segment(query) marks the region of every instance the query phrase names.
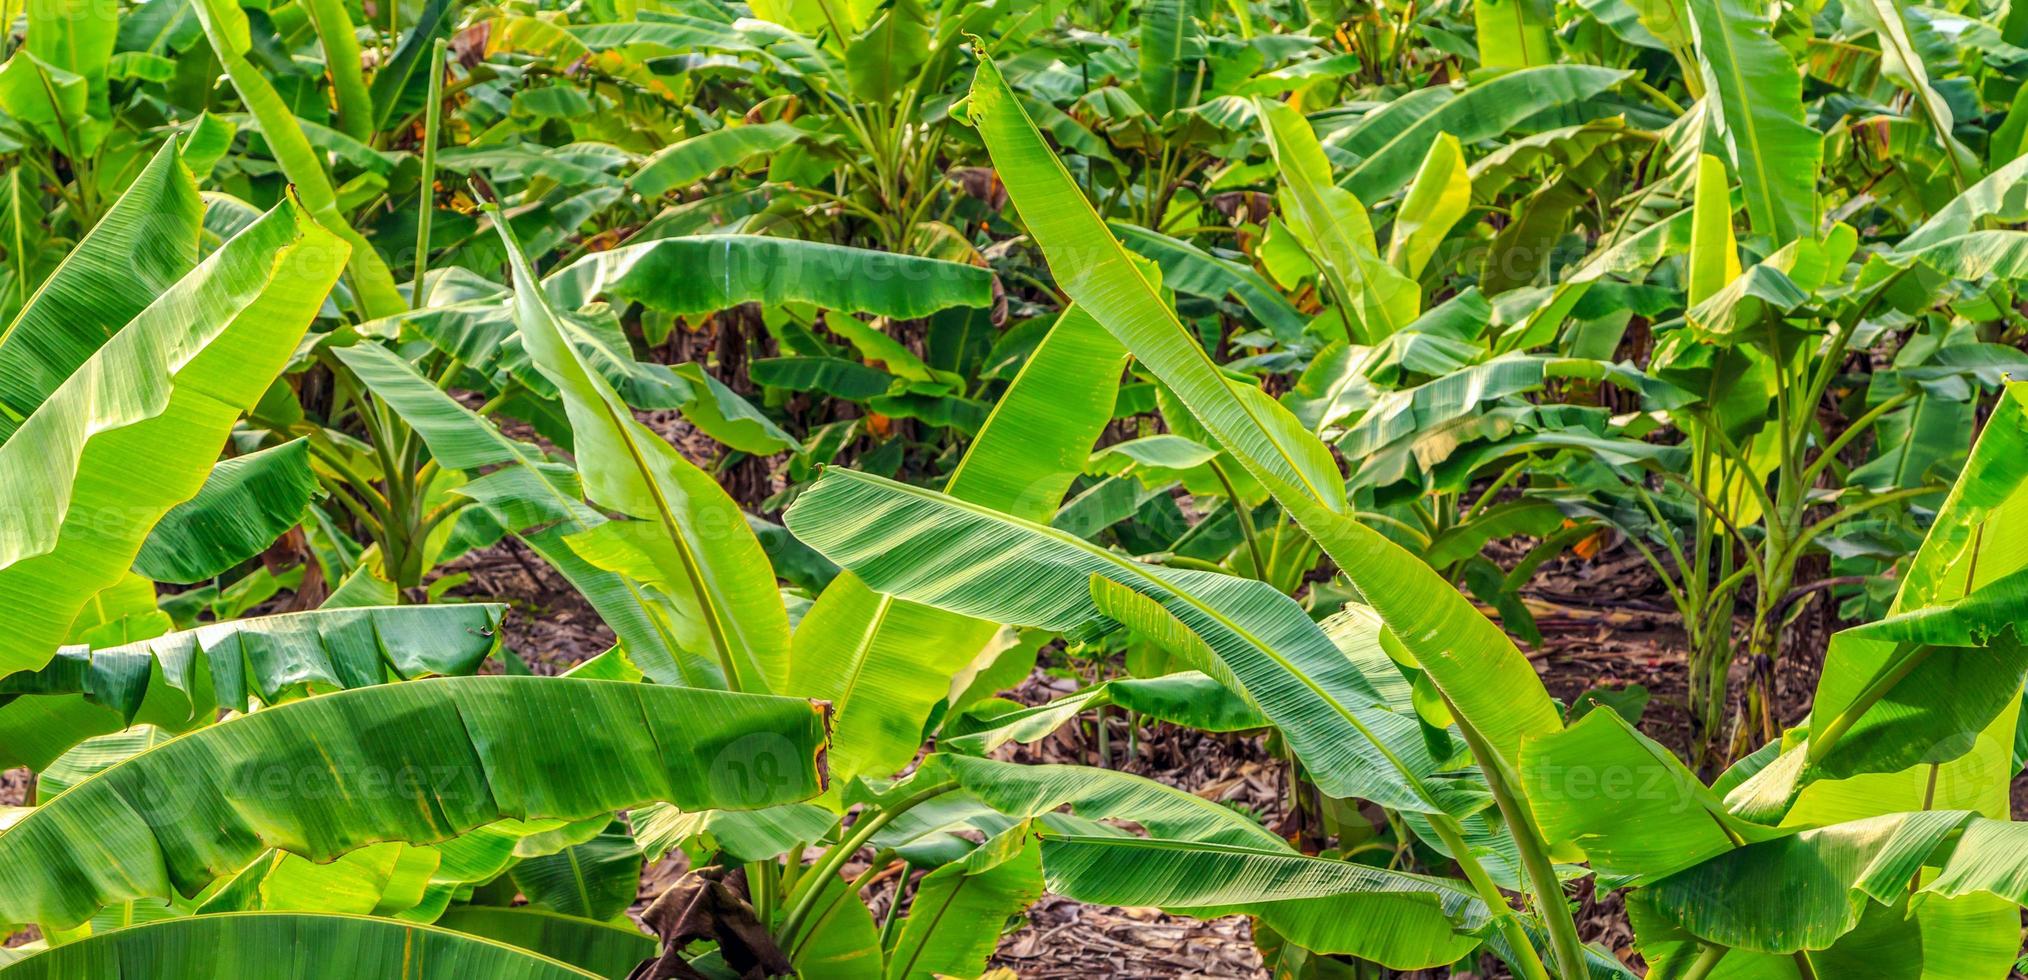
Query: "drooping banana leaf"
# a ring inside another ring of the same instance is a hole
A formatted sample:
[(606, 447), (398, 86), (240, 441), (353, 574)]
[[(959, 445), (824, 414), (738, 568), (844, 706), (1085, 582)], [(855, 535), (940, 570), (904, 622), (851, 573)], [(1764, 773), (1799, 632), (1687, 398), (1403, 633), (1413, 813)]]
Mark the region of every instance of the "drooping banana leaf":
[(714, 480), (636, 419), (608, 382), (592, 370), (568, 337), (507, 225), (495, 215), (495, 224), (507, 248), (518, 286), (515, 295), (516, 320), (531, 358), (561, 394), (574, 433), (580, 474), (590, 500), (633, 519), (603, 523), (567, 538), (569, 547), (591, 564), (652, 587), (673, 605), (681, 618), (672, 622), (682, 648), (717, 662), (726, 684), (752, 691), (784, 690), (789, 666), (789, 629), (770, 563), (736, 504)]
[(643, 860), (642, 850), (623, 821), (616, 821), (589, 840), (571, 845), (554, 854), (528, 858), (516, 864), (509, 874), (530, 905), (565, 915), (604, 922), (622, 914), (634, 900), (639, 889)]
[(1360, 672), (1294, 602), (1264, 582), (1223, 575), (1158, 569), (1129, 560), (1065, 533), (951, 498), (853, 471), (832, 469), (801, 495), (784, 517), (798, 537), (882, 592), (997, 622), (1069, 632), (1093, 630), (1110, 619), (1123, 622), (1184, 657), (1188, 664), (1240, 689), (1283, 731), (1320, 786), (1333, 796), (1366, 798), (1418, 812), (1470, 812), (1484, 801), (1430, 778), (1450, 762), (1431, 758), (1413, 719), (1388, 710)]
[[(454, 897), (501, 876), (527, 847), (537, 855), (575, 842), (576, 836), (595, 830), (606, 819), (601, 815), (588, 821), (536, 820), (501, 820), (435, 845), (416, 845), (398, 841), (369, 844), (322, 863), (280, 850), (268, 850), (207, 895), (196, 911), (201, 915), (222, 912), (289, 911), (373, 914), (427, 923), (443, 912)], [(93, 918), (95, 932), (103, 913)]]
[(978, 704), (946, 729), (954, 733), (939, 740), (940, 749), (984, 755), (1011, 741), (1030, 743), (1039, 741), (1085, 711), (1113, 705), (1142, 716), (1205, 731), (1220, 732), (1241, 731), (1268, 727), (1269, 721), (1257, 709), (1215, 679), (1194, 670), (1153, 677), (1115, 679), (1033, 707), (987, 702)]
[(1644, 403), (1653, 408), (1677, 407), (1690, 401), (1690, 394), (1626, 366), (1576, 358), (1543, 357), (1529, 354), (1508, 354), (1446, 374), (1420, 385), (1384, 392), (1347, 429), (1336, 445), (1347, 458), (1368, 459), (1396, 441), (1470, 415), (1490, 402), (1541, 387), (1557, 377), (1601, 381), (1644, 395)]
[(169, 511), (153, 529), (136, 558), (134, 570), (154, 581), (190, 584), (210, 579), (257, 555), (302, 520), (306, 505), (322, 491), (310, 466), (307, 440), (301, 439), (218, 463), (195, 496)]
[(804, 135), (803, 130), (785, 122), (724, 127), (667, 145), (645, 160), (629, 182), (634, 191), (651, 200), (658, 198), (672, 189), (685, 188), (721, 169), (736, 165), (750, 157), (776, 152), (800, 140)]
[[(1936, 847), (1973, 818), (1962, 811), (1929, 811), (1888, 815), (1811, 830), (1737, 848), (1668, 877), (1645, 889), (1647, 900), (1658, 910), (1700, 938), (1735, 948), (1776, 954), (1825, 948), (1856, 926), (1867, 901), (1892, 904), (1910, 893), (1910, 883)], [(1745, 896), (1766, 894), (1772, 886), (1791, 899), (1780, 903), (1751, 902)], [(1962, 884), (1993, 884), (1979, 875), (1991, 866), (1957, 879)], [(1975, 864), (1982, 855), (1968, 854)]]
[[(1343, 480), (1327, 450), (1283, 407), (1254, 388), (1230, 383), (1111, 239), (1061, 162), (1051, 153), (1014, 99), (991, 58), (981, 58), (968, 110), (1030, 232), (1041, 246), (1062, 288), (1091, 311), (1275, 497), (1350, 579), (1401, 642), (1407, 660), (1428, 677), (1459, 724), (1486, 778), (1503, 787), (1518, 781), (1513, 769), (1522, 738), (1558, 730), (1562, 722), (1539, 677), (1511, 640), (1420, 559), (1348, 515)], [(1582, 969), (1583, 955), (1537, 826), (1512, 793), (1500, 797), (1503, 816), (1522, 846), (1531, 890), (1547, 902), (1558, 961), (1567, 973)], [(1500, 81), (1560, 67), (1515, 71), (1474, 90), (1483, 93)], [(1516, 932), (1512, 918), (1501, 914), (1503, 932)], [(1265, 713), (1280, 723), (1275, 710), (1256, 696)]]
[[(312, 688), (352, 688), (429, 675), (455, 676), (472, 673), (498, 645), (498, 628), (507, 607), (493, 603), (318, 610), (228, 621), (111, 648), (66, 647), (43, 669), (0, 678), (0, 698), (78, 695), (87, 703), (116, 713), (113, 723), (151, 722), (179, 729), (216, 710), (247, 711), (255, 699), (271, 705)], [(0, 724), (0, 744), (20, 744), (4, 736), (12, 724)], [(7, 718), (11, 704), (0, 710), (0, 718)]]
[(6, 980), (109, 980), (141, 974), (166, 980), (223, 976), (288, 976), (309, 980), (399, 976), (455, 978), (481, 976), (503, 980), (567, 980), (600, 976), (512, 946), (435, 927), (362, 916), (289, 913), (231, 913), (167, 919), (93, 936), (36, 953), (0, 969)]
[(1339, 860), (1309, 857), (1282, 846), (1211, 845), (1202, 842), (1124, 837), (1071, 837), (1045, 836), (1041, 852), (1049, 890), (1090, 903), (1153, 907), (1205, 918), (1238, 913), (1253, 914), (1276, 932), (1315, 952), (1350, 954), (1397, 969), (1420, 969), (1454, 963), (1482, 942), (1473, 932), (1487, 926), (1488, 910), (1473, 894), (1448, 880), (1391, 871)]
[(11, 611), (11, 626), (0, 640), (0, 674), (40, 668), (51, 656), (89, 596), (126, 574), (150, 529), (171, 508), (196, 494), (239, 414), (258, 400), (281, 370), (341, 268), (345, 247), (290, 200), (276, 207), (160, 295), (74, 372), (0, 448), (0, 498), (38, 502), (0, 526), (0, 598)]
[(543, 279), (544, 290), (559, 309), (574, 309), (599, 296), (638, 303), (665, 314), (686, 315), (709, 313), (752, 301), (773, 307), (788, 302), (809, 303), (825, 309), (907, 319), (922, 317), (952, 306), (986, 307), (992, 303), (992, 272), (979, 266), (866, 249), (756, 235), (703, 235), (652, 240), (588, 255)]
[(1895, 250), (1904, 253), (1916, 252), (1926, 247), (1976, 230), (1981, 219), (1989, 218), (2011, 222), (2028, 219), (2028, 155), (1999, 167), (1935, 212), (1925, 222), (1895, 244)]
[(480, 936), (566, 962), (608, 980), (624, 980), (636, 965), (655, 956), (657, 946), (654, 940), (633, 927), (579, 919), (530, 907), (453, 906), (435, 921), (438, 926), (464, 934)]
[(1252, 387), (1230, 382), (1110, 238), (1069, 175), (1026, 118), (990, 59), (982, 61), (974, 84), (971, 113), (1025, 223), (1051, 261), (1059, 283), (1175, 393), (1212, 435), (1270, 490), (1358, 586), (1455, 707), (1511, 766), (1522, 736), (1556, 730), (1560, 720), (1536, 672), (1510, 640), (1418, 558), (1347, 516), (1342, 479), (1327, 449), (1285, 409)]
[(750, 809), (805, 799), (823, 787), (817, 759), (825, 736), (822, 714), (808, 701), (632, 683), (537, 677), (440, 678), (347, 691), (276, 706), (198, 730), (94, 776), (0, 832), (0, 920), (68, 928), (108, 903), (192, 892), (274, 846), (321, 862), (373, 841), (438, 842), (504, 817), (578, 819), (659, 800), (687, 809)]
[(195, 182), (182, 165), (173, 140), (160, 149), (125, 192), (39, 287), (0, 335), (0, 444), (4, 444), (33, 412), (100, 347), (197, 262), (202, 207)]
[(1601, 874), (1660, 877), (1731, 850), (1742, 840), (1768, 839), (1772, 832), (1729, 813), (1717, 794), (1704, 786), (1673, 753), (1641, 734), (1614, 711), (1593, 711), (1568, 729), (1526, 741), (1519, 760), (1534, 813), (1551, 839), (1570, 841), (1584, 850), (1594, 871)]
[[(1038, 819), (1064, 809), (1086, 821), (1129, 820), (1159, 838), (1273, 848), (1281, 839), (1244, 813), (1147, 778), (1107, 769), (1066, 765), (1029, 765), (940, 753), (926, 759), (920, 771), (927, 779), (948, 778), (984, 805), (1014, 820)], [(892, 825), (891, 833), (875, 838), (883, 846), (908, 840), (925, 829), (910, 812)]]
[(1558, 64), (1524, 68), (1499, 74), (1455, 92), (1413, 119), (1385, 120), (1374, 114), (1375, 128), (1367, 132), (1351, 131), (1342, 146), (1362, 156), (1362, 161), (1338, 182), (1363, 200), (1376, 204), (1409, 184), (1432, 145), (1445, 133), (1467, 144), (1497, 137), (1529, 117), (1554, 106), (1575, 105), (1605, 92), (1628, 77), (1626, 72), (1590, 65)]

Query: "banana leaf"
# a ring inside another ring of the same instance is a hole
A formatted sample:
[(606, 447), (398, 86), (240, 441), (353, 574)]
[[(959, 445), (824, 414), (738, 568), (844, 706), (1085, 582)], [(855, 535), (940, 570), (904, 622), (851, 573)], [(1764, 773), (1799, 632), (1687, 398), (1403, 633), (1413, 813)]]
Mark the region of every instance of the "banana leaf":
[(773, 153), (799, 141), (805, 135), (801, 129), (787, 123), (762, 123), (751, 125), (728, 126), (668, 144), (644, 161), (629, 182), (634, 191), (651, 200), (660, 197), (672, 189), (685, 188), (714, 173), (757, 155)]
[(295, 116), (270, 80), (247, 59), (252, 47), (250, 25), (244, 10), (224, 0), (195, 0), (192, 7), (212, 49), (271, 150), (310, 215), (327, 230), (344, 240), (350, 248), (347, 264), (355, 296), (368, 317), (385, 317), (407, 307), (382, 257), (343, 216), (330, 177)]
[(1430, 757), (1413, 718), (1389, 711), (1361, 673), (1293, 601), (1263, 582), (1218, 574), (1156, 569), (1118, 556), (1071, 535), (945, 496), (852, 471), (832, 469), (799, 497), (784, 517), (797, 536), (881, 592), (993, 621), (1073, 633), (1102, 629), (1108, 620), (1123, 622), (1243, 693), (1281, 728), (1320, 786), (1333, 796), (1365, 798), (1417, 812), (1471, 812), (1485, 802), (1472, 793), (1431, 778), (1451, 762)]
[(195, 182), (181, 163), (173, 141), (161, 148), (118, 200), (39, 287), (0, 335), (0, 445), (13, 436), (24, 420), (107, 341), (197, 263), (200, 224), (203, 211)]
[(797, 301), (840, 312), (857, 312), (910, 320), (953, 306), (988, 307), (993, 301), (993, 275), (989, 269), (961, 263), (822, 243), (753, 235), (701, 235), (658, 239), (590, 254), (541, 280), (550, 299), (559, 309), (574, 309), (599, 296), (636, 303), (666, 314), (695, 316), (753, 301), (770, 307)]
[(561, 394), (574, 432), (579, 470), (590, 500), (632, 519), (602, 523), (568, 537), (567, 543), (583, 560), (654, 589), (678, 611), (672, 624), (680, 647), (715, 661), (722, 673), (722, 684), (758, 692), (784, 689), (789, 665), (789, 628), (769, 561), (735, 503), (714, 480), (638, 421), (610, 384), (593, 370), (568, 336), (509, 228), (495, 213), (495, 225), (507, 249), (519, 288), (515, 293), (516, 321), (531, 358)]
[[(795, 635), (788, 693), (831, 701), (836, 711), (830, 763), (840, 785), (856, 775), (888, 777), (913, 760), (934, 707), (952, 694), (950, 680), (970, 665), (996, 634), (995, 624), (876, 593), (855, 575), (835, 578), (806, 614)], [(982, 506), (1038, 520), (1054, 513), (1083, 463), (1083, 458), (1110, 419), (1125, 357), (1117, 342), (1075, 308), (1060, 317), (995, 406), (979, 436), (967, 450), (947, 484), (950, 495)]]
[(1033, 707), (981, 702), (947, 727), (948, 734), (937, 743), (944, 750), (984, 755), (1011, 741), (1030, 744), (1049, 735), (1085, 711), (1111, 705), (1153, 719), (1204, 731), (1219, 732), (1243, 731), (1268, 727), (1268, 719), (1224, 685), (1199, 671), (1187, 671), (1155, 677), (1115, 679)]
[[(84, 781), (0, 833), (0, 920), (67, 929), (109, 903), (192, 893), (272, 847), (322, 862), (377, 840), (437, 843), (504, 817), (578, 819), (658, 800), (691, 809), (763, 807), (807, 798), (823, 788), (818, 756), (825, 737), (823, 715), (808, 701), (618, 682), (536, 677), (440, 678), (360, 689), (283, 704), (208, 727), (152, 749)], [(605, 760), (595, 768), (581, 765), (588, 756)]]
[(1718, 0), (1688, 5), (1706, 91), (1715, 95), (1716, 121), (1730, 151), (1734, 171), (1738, 174), (1753, 229), (1774, 239), (1777, 245), (1814, 233), (1816, 228), (1817, 180), (1823, 140), (1805, 118), (1800, 78), (1795, 62), (1770, 33), (1771, 12), (1761, 0)]
[(624, 980), (636, 965), (655, 956), (657, 943), (634, 927), (579, 919), (527, 907), (496, 907), (465, 905), (451, 907), (435, 924), (459, 933), (487, 938), (568, 963), (608, 980)]
[(126, 575), (148, 532), (172, 507), (197, 494), (237, 416), (256, 402), (281, 371), (340, 269), (346, 249), (290, 199), (266, 214), (159, 296), (75, 371), (0, 448), (0, 498), (39, 501), (0, 526), (0, 598), (12, 612), (12, 626), (0, 640), (0, 674), (38, 669), (49, 661), (77, 614), (94, 593)]
[(1626, 80), (1628, 73), (1598, 66), (1563, 64), (1523, 68), (1495, 75), (1436, 101), (1432, 108), (1411, 118), (1393, 119), (1375, 113), (1370, 119), (1371, 129), (1354, 129), (1336, 144), (1361, 156), (1361, 162), (1337, 182), (1363, 200), (1377, 203), (1408, 185), (1433, 144), (1445, 133), (1466, 144), (1496, 138), (1523, 121), (1552, 107), (1574, 105), (1595, 97)]
[(440, 928), (371, 917), (290, 913), (242, 913), (176, 918), (121, 929), (41, 951), (0, 969), (6, 980), (98, 980), (145, 974), (167, 980), (234, 975), (283, 975), (310, 980), (377, 976), (486, 977), (501, 980), (568, 980), (599, 975), (501, 943)]
[(962, 859), (932, 871), (919, 882), (884, 972), (887, 980), (931, 980), (946, 976), (979, 975), (998, 945), (1002, 923), (1019, 914), (1043, 894), (1040, 845), (1027, 821), (1023, 821), (992, 837)]
[(1307, 949), (1322, 953), (1343, 953), (1406, 971), (1456, 963), (1482, 942), (1474, 933), (1488, 925), (1489, 911), (1471, 892), (1449, 881), (1299, 854), (1289, 849), (1125, 837), (1044, 837), (1041, 857), (1050, 891), (1091, 903), (1154, 907), (1203, 918), (1245, 913)]
[(323, 493), (309, 464), (308, 441), (300, 439), (271, 448), (228, 459), (216, 465), (196, 495), (168, 512), (149, 534), (133, 565), (136, 572), (157, 582), (192, 584), (211, 579), (256, 556), (300, 521), (312, 498)]

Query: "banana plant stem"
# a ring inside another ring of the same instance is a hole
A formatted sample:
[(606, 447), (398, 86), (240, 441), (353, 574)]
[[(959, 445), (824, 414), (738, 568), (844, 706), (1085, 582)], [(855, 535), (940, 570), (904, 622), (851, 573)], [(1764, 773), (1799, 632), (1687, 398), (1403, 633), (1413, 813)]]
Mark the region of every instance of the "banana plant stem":
[(1686, 971), (1680, 976), (1679, 980), (1703, 980), (1711, 973), (1730, 950), (1729, 947), (1717, 945), (1706, 945)]
[(436, 157), (443, 99), (443, 83), (447, 46), (446, 40), (437, 39), (432, 50), (423, 142), (413, 281), (411, 287), (411, 307), (418, 310), (426, 306), (429, 289), (426, 282), (430, 244), (431, 222), (434, 210)]
[(1588, 974), (1581, 942), (1545, 843), (1533, 821), (1532, 813), (1515, 793), (1517, 778), (1507, 763), (1446, 697), (1446, 702), (1470, 750), (1481, 769), (1518, 850), (1529, 885), (1534, 894), (1539, 915), (1547, 929), (1560, 980), (1586, 980)]
[(1213, 458), (1209, 465), (1226, 492), (1229, 500), (1236, 513), (1254, 569), (1254, 577), (1263, 580), (1267, 579), (1268, 571), (1259, 543), (1251, 512), (1237, 490), (1229, 475), (1217, 460)]
[(1447, 815), (1434, 814), (1429, 822), (1483, 902), (1487, 904), (1499, 929), (1513, 952), (1510, 964), (1524, 980), (1548, 980), (1549, 975), (1519, 918), (1469, 847), (1457, 823)]
[(838, 845), (825, 852), (811, 869), (809, 886), (790, 909), (777, 934), (777, 945), (783, 947), (792, 947), (798, 931), (807, 919), (824, 890), (825, 884), (837, 875), (853, 854), (862, 848), (882, 827), (914, 807), (956, 788), (955, 782), (943, 781), (912, 794), (866, 817), (853, 825)]

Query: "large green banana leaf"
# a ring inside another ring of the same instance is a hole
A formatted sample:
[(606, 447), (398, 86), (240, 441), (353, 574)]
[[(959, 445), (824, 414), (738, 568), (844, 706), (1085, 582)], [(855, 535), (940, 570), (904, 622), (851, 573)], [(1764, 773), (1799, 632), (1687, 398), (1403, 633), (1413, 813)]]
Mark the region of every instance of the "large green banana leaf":
[(1209, 573), (1163, 570), (1131, 561), (1063, 532), (928, 491), (852, 471), (832, 469), (798, 497), (784, 518), (797, 536), (881, 592), (998, 622), (1069, 632), (1091, 629), (1110, 617), (1156, 639), (1195, 667), (1236, 687), (1281, 728), (1320, 786), (1333, 796), (1358, 797), (1417, 812), (1470, 812), (1484, 801), (1430, 778), (1452, 762), (1430, 757), (1414, 718), (1388, 709), (1363, 675), (1293, 601), (1262, 581)]
[(195, 496), (169, 511), (153, 529), (136, 558), (134, 570), (153, 581), (188, 584), (209, 580), (256, 556), (302, 520), (306, 506), (322, 491), (310, 466), (308, 441), (300, 440), (225, 460), (215, 467)]
[(1318, 952), (1350, 954), (1400, 970), (1420, 969), (1453, 963), (1481, 944), (1474, 932), (1488, 926), (1488, 909), (1474, 894), (1452, 882), (1330, 859), (1308, 857), (1289, 849), (1130, 837), (1045, 837), (1041, 849), (1048, 889), (1090, 903), (1156, 907), (1202, 917), (1246, 913), (1304, 947)]
[(867, 249), (755, 235), (709, 235), (658, 239), (591, 254), (543, 279), (544, 288), (557, 307), (571, 310), (599, 296), (638, 302), (662, 313), (689, 315), (708, 313), (752, 301), (771, 307), (794, 301), (829, 309), (912, 320), (952, 306), (986, 307), (992, 303), (992, 272), (978, 266)]
[(42, 951), (0, 968), (0, 976), (12, 980), (111, 980), (134, 976), (176, 980), (226, 976), (286, 976), (302, 980), (386, 977), (510, 980), (570, 980), (600, 975), (499, 942), (434, 927), (361, 916), (285, 913), (232, 913), (169, 919), (105, 933)]
[[(196, 910), (202, 914), (226, 911), (301, 911), (383, 915), (427, 923), (445, 911), (454, 897), (471, 892), (473, 886), (497, 879), (520, 857), (539, 857), (579, 842), (576, 838), (595, 832), (608, 818), (601, 814), (587, 821), (535, 820), (503, 820), (474, 829), (437, 845), (416, 845), (395, 841), (364, 845), (324, 864), (280, 850), (267, 851), (208, 895)], [(104, 912), (93, 918), (93, 931), (99, 931)]]
[(1552, 107), (1579, 104), (1604, 92), (1628, 78), (1627, 72), (1591, 65), (1558, 64), (1537, 66), (1497, 74), (1436, 100), (1426, 109), (1420, 105), (1392, 113), (1376, 112), (1335, 144), (1361, 157), (1361, 162), (1337, 182), (1366, 202), (1378, 203), (1409, 184), (1431, 147), (1445, 133), (1467, 144), (1497, 137), (1528, 118)]
[(1583, 849), (1593, 870), (1602, 875), (1660, 877), (1731, 850), (1742, 840), (1768, 839), (1774, 832), (1736, 816), (1668, 750), (1643, 735), (1614, 711), (1593, 711), (1567, 729), (1532, 739), (1523, 745), (1520, 768), (1535, 815), (1549, 839), (1572, 842)]
[(10, 627), (0, 639), (0, 675), (47, 664), (86, 600), (127, 573), (148, 532), (167, 511), (197, 493), (238, 415), (258, 400), (282, 369), (341, 269), (346, 247), (289, 199), (240, 233), (149, 304), (58, 387), (0, 450), (0, 499), (32, 502), (0, 526), (0, 600), (10, 611)]
[(310, 611), (228, 621), (111, 648), (66, 647), (43, 669), (0, 678), (0, 697), (81, 695), (86, 702), (111, 710), (127, 725), (142, 720), (180, 728), (216, 710), (248, 711), (257, 701), (271, 705), (311, 688), (353, 688), (430, 675), (472, 674), (498, 644), (497, 631), (507, 607), (496, 603), (427, 606), (363, 607)]
[(1347, 458), (1364, 459), (1377, 454), (1393, 442), (1470, 415), (1486, 404), (1511, 395), (1537, 389), (1557, 378), (1603, 381), (1643, 394), (1645, 407), (1655, 409), (1676, 407), (1688, 402), (1691, 395), (1625, 366), (1579, 358), (1545, 357), (1519, 353), (1506, 355), (1461, 369), (1412, 387), (1385, 392), (1347, 429), (1336, 445)]
[[(995, 636), (995, 624), (874, 592), (855, 576), (844, 573), (822, 593), (796, 629), (787, 693), (830, 701), (836, 711), (830, 765), (840, 786), (856, 775), (887, 777), (912, 761), (921, 743), (923, 726), (938, 703), (950, 695), (950, 678), (963, 672)], [(1038, 521), (1054, 514), (1091, 447), (1110, 418), (1125, 359), (1121, 346), (1087, 315), (1074, 308), (1057, 321), (998, 402), (946, 485), (950, 495), (987, 508)]]
[(579, 919), (530, 907), (454, 906), (436, 921), (436, 925), (465, 934), (479, 936), (532, 951), (573, 965), (609, 980), (624, 980), (635, 966), (655, 956), (657, 943), (634, 927)]
[(241, 8), (227, 0), (196, 0), (192, 6), (211, 48), (308, 212), (329, 231), (343, 239), (351, 248), (347, 262), (352, 286), (362, 308), (368, 317), (390, 316), (407, 307), (381, 255), (344, 219), (330, 178), (293, 112), (269, 79), (248, 60), (252, 42), (248, 18)]
[[(1351, 952), (1393, 964), (1451, 962), (1481, 942), (1467, 933), (1484, 920), (1484, 906), (1449, 882), (1301, 856), (1255, 820), (1232, 809), (1142, 777), (1104, 769), (1063, 765), (1025, 765), (939, 753), (925, 760), (917, 779), (950, 779), (970, 798), (1000, 816), (1003, 822), (970, 824), (965, 807), (937, 815), (934, 805), (912, 809), (874, 839), (877, 846), (902, 846), (927, 834), (963, 826), (1005, 827), (1004, 819), (1039, 822), (1044, 826), (1043, 865), (1050, 890), (1086, 901), (1160, 907), (1205, 918), (1245, 911), (1321, 944), (1315, 948)], [(1130, 821), (1150, 836), (1135, 837), (1099, 821)]]
[(716, 662), (728, 686), (760, 692), (785, 689), (789, 665), (789, 627), (771, 565), (737, 505), (713, 479), (640, 422), (610, 384), (587, 364), (583, 354), (570, 342), (547, 295), (505, 223), (495, 213), (495, 224), (507, 249), (516, 280), (515, 316), (530, 357), (560, 392), (572, 426), (579, 469), (587, 495), (595, 503), (633, 519), (597, 525), (567, 538), (568, 546), (590, 564), (620, 574), (660, 593), (679, 613), (672, 621), (681, 648)]
[(1800, 76), (1792, 57), (1771, 35), (1771, 10), (1760, 0), (1716, 0), (1688, 5), (1707, 92), (1716, 97), (1706, 102), (1717, 109), (1716, 118), (1742, 186), (1752, 227), (1780, 244), (1816, 233), (1817, 176), (1822, 149), (1822, 137), (1805, 119)]
[(1627, 899), (1627, 913), (1653, 977), (1682, 977), (1700, 957), (1721, 956), (1709, 975), (1716, 980), (1811, 980), (1826, 977), (1865, 977), (1869, 980), (1952, 980), (1963, 977), (2000, 977), (2008, 975), (2015, 958), (2015, 942), (1999, 945), (1966, 942), (1979, 931), (2018, 933), (2019, 909), (1988, 894), (1948, 899), (1932, 893), (1890, 905), (1866, 902), (1856, 927), (1825, 949), (1799, 954), (1768, 953), (1711, 946), (1652, 907), (1644, 892), (1635, 891)]
[(1903, 253), (1917, 252), (1928, 246), (1974, 231), (1981, 219), (1990, 218), (2011, 223), (2028, 219), (2028, 155), (2001, 166), (1937, 210), (1919, 226), (1895, 244), (1895, 251)]
[[(2028, 900), (2020, 825), (1983, 819), (1961, 811), (1919, 811), (1885, 815), (1813, 829), (1741, 847), (1662, 879), (1644, 891), (1647, 902), (1678, 925), (1703, 939), (1738, 949), (1774, 953), (1825, 949), (1859, 925), (1869, 902), (1892, 906), (1914, 894), (1954, 898), (1976, 894), (1992, 895), (2019, 904)], [(1788, 899), (1775, 904), (1755, 899), (1777, 891)], [(1926, 865), (1938, 870), (1917, 876)]]
[(687, 809), (749, 809), (806, 799), (823, 788), (818, 758), (826, 734), (820, 710), (804, 700), (574, 678), (472, 677), (384, 685), (291, 702), (210, 726), (143, 753), (80, 783), (0, 833), (0, 920), (68, 928), (109, 903), (192, 892), (272, 847), (321, 861), (376, 841), (438, 842), (504, 817), (578, 819), (658, 800)]
[(123, 194), (51, 274), (0, 334), (0, 444), (5, 444), (28, 416), (100, 347), (197, 262), (202, 209), (195, 182), (180, 162), (173, 139), (162, 147)]
[(531, 857), (516, 864), (509, 875), (530, 906), (595, 921), (609, 920), (622, 915), (638, 894), (644, 860), (642, 850), (623, 821), (616, 820), (591, 839), (570, 845), (554, 854)]

